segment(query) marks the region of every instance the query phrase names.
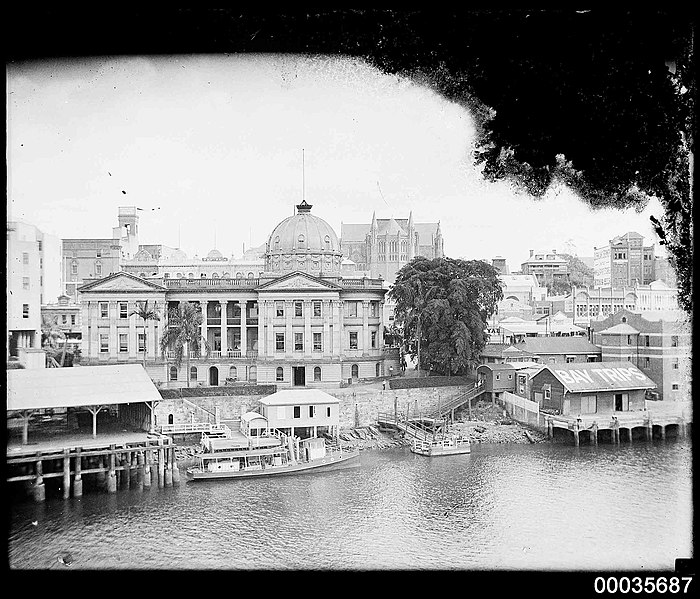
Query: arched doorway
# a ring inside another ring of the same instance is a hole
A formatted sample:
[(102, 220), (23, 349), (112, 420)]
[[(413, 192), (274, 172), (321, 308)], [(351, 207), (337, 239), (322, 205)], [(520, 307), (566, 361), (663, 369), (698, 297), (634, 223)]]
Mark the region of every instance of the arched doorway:
[(219, 382), (219, 375), (218, 368), (215, 366), (211, 366), (209, 370), (209, 384), (212, 386), (218, 386)]
[(257, 370), (256, 366), (250, 366), (249, 371), (249, 382), (256, 382), (257, 380)]
[(359, 368), (357, 364), (353, 364), (351, 368), (351, 375), (353, 379), (357, 379), (359, 376)]

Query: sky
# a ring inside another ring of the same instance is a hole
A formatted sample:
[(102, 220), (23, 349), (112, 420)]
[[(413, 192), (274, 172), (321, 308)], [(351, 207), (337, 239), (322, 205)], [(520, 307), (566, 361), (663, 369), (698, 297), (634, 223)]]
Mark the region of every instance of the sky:
[(446, 100), (420, 82), (382, 73), (358, 59), (281, 55), (109, 56), (6, 64), (8, 220), (23, 220), (58, 238), (111, 238), (119, 206), (138, 206), (140, 210), (139, 243), (167, 245), (201, 257), (214, 247), (229, 257), (265, 243), (276, 224), (291, 214), (302, 198), (313, 205), (312, 213), (326, 220), (341, 237), (341, 223), (369, 223), (374, 212), (378, 218), (407, 218), (411, 210), (416, 222), (440, 222), (447, 257), (470, 259), (505, 257), (511, 270), (517, 270), (533, 249), (552, 249), (591, 258), (594, 247), (631, 230), (640, 233), (662, 254), (648, 216), (662, 216), (661, 205), (653, 199), (644, 211), (591, 210), (566, 187), (551, 189), (538, 201), (505, 182), (487, 183), (473, 160), (475, 126), (467, 108)]

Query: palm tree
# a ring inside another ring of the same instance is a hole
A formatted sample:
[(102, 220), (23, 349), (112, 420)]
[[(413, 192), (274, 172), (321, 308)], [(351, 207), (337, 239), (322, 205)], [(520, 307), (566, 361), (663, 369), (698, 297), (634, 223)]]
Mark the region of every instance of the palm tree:
[[(58, 347), (58, 340), (64, 340), (61, 356), (60, 365), (62, 367), (64, 363), (67, 346), (66, 336), (60, 328), (56, 317), (50, 317), (43, 314), (41, 326), (42, 347), (54, 350)], [(52, 356), (55, 360), (55, 354)]]
[[(153, 309), (149, 309), (148, 300), (144, 302), (137, 302), (137, 308), (130, 313), (130, 316), (134, 315), (143, 320), (144, 340), (146, 335), (146, 328), (148, 320), (159, 321), (160, 319), (157, 307), (154, 302)], [(146, 361), (147, 345), (144, 343), (143, 362), (143, 367), (146, 368)]]
[(202, 323), (202, 315), (199, 307), (189, 302), (181, 302), (178, 308), (170, 310), (164, 332), (160, 342), (160, 348), (164, 355), (168, 349), (173, 349), (175, 354), (174, 359), (175, 366), (179, 368), (184, 354), (186, 358), (187, 370), (187, 386), (190, 387), (190, 357), (193, 350), (196, 354), (203, 348), (207, 351), (207, 345), (200, 335), (200, 327)]

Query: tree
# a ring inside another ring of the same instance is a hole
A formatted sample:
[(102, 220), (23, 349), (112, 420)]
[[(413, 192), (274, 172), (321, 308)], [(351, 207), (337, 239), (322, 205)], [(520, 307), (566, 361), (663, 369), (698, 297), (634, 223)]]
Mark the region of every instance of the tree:
[(429, 259), (418, 256), (398, 271), (394, 285), (389, 292), (390, 298), (396, 301), (395, 322), (402, 329), (407, 351), (418, 354), (418, 367), (449, 375), (465, 373), (469, 367), (477, 364), (480, 352), (487, 341), (487, 319), (495, 312), (498, 302), (504, 297), (496, 269), (485, 262), (446, 258)]
[(566, 253), (558, 254), (558, 255), (567, 260), (569, 272), (569, 287), (576, 286), (576, 287), (593, 286), (594, 282), (594, 272), (592, 268), (588, 266), (579, 258), (577, 256)]
[[(148, 321), (159, 321), (160, 319), (158, 312), (157, 305), (154, 304), (152, 310), (148, 305), (148, 299), (144, 302), (137, 302), (137, 308), (130, 313), (130, 316), (136, 316), (143, 321), (144, 339), (146, 335), (146, 327)], [(146, 364), (147, 344), (144, 344), (143, 361), (143, 367), (146, 368)]]
[(183, 355), (186, 359), (187, 371), (187, 387), (191, 386), (189, 376), (191, 352), (198, 353), (206, 344), (200, 333), (200, 327), (202, 323), (202, 315), (198, 306), (189, 302), (181, 302), (179, 307), (169, 311), (164, 331), (160, 343), (160, 347), (163, 354), (171, 348), (174, 352), (174, 363), (177, 368), (182, 364)]

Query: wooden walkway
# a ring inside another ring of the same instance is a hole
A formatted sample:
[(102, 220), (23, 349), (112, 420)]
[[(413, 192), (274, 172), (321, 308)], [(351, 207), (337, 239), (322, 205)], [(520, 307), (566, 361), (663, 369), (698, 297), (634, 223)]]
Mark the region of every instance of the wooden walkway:
[(386, 428), (392, 428), (401, 432), (406, 436), (424, 442), (431, 442), (436, 435), (442, 433), (444, 429), (444, 421), (435, 422), (432, 428), (427, 427), (424, 423), (425, 419), (402, 419), (389, 413), (379, 413), (377, 419), (379, 426)]
[(485, 392), (485, 385), (476, 383), (464, 393), (440, 405), (427, 415), (429, 418), (440, 419), (450, 415), (454, 420), (454, 411), (462, 406), (466, 403), (471, 401), (480, 395)]

